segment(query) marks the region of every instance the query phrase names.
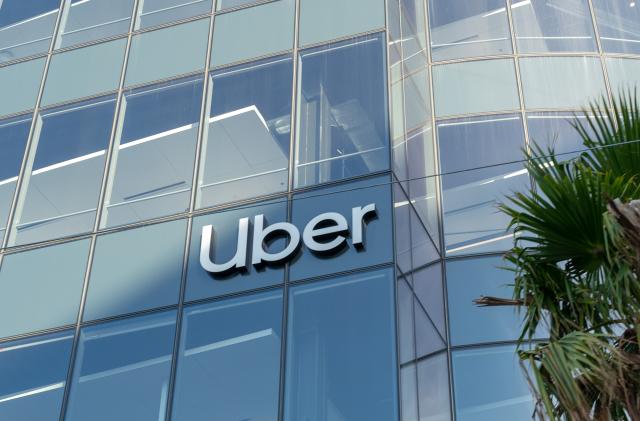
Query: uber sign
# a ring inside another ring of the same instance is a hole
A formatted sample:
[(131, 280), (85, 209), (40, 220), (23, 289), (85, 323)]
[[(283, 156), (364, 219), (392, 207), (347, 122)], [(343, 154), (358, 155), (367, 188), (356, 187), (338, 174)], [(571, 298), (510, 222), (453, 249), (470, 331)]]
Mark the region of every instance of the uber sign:
[[(214, 229), (212, 225), (203, 226), (200, 248), (200, 264), (207, 271), (214, 274), (220, 274), (235, 270), (245, 270), (249, 264), (259, 267), (270, 264), (281, 264), (294, 257), (301, 245), (301, 236), (297, 227), (291, 223), (281, 222), (268, 225), (263, 215), (258, 215), (253, 218), (253, 223), (246, 217), (239, 220), (237, 246), (235, 254), (231, 259), (225, 262), (216, 262), (212, 261), (214, 238)], [(306, 225), (302, 234), (302, 241), (306, 248), (316, 253), (329, 254), (335, 253), (345, 247), (347, 236), (351, 236), (352, 244), (357, 248), (364, 248), (366, 221), (377, 216), (376, 205), (372, 203), (367, 205), (352, 208), (350, 217), (351, 221), (351, 234), (347, 219), (344, 215), (334, 212), (323, 213), (310, 220)], [(265, 250), (265, 245), (279, 237), (285, 237), (288, 241), (286, 246), (283, 250), (273, 253)], [(253, 226), (250, 262), (248, 262), (249, 234), (251, 224)]]

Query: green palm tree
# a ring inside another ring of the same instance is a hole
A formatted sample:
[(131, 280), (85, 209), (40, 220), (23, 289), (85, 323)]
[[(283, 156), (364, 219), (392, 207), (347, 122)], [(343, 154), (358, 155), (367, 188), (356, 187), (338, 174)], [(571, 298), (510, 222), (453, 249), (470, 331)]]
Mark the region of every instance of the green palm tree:
[[(508, 300), (492, 297), (482, 297), (475, 302), (481, 306), (514, 305), (519, 307), (525, 318), (518, 351), (536, 398), (535, 418), (543, 419), (590, 420), (640, 420), (640, 356), (638, 345), (640, 310), (640, 203), (633, 200), (640, 198), (640, 111), (635, 94), (623, 92), (610, 110), (603, 99), (585, 111), (586, 116), (599, 115), (603, 118), (586, 118), (587, 123), (575, 125), (588, 151), (569, 161), (560, 161), (552, 149), (546, 150), (537, 147), (528, 155), (527, 168), (536, 185), (531, 190), (513, 195), (500, 209), (512, 218), (511, 226), (517, 235), (516, 246), (505, 256), (515, 272), (514, 297)], [(547, 328), (549, 339), (542, 342), (531, 342), (540, 327)]]

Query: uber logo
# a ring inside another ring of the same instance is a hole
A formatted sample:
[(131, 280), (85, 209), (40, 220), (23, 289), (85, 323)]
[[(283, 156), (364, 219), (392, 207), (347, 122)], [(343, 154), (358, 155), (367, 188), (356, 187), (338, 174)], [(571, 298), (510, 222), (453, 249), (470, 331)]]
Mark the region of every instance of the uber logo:
[[(292, 258), (299, 249), (301, 242), (301, 236), (297, 227), (291, 223), (282, 222), (266, 225), (264, 215), (255, 216), (252, 225), (248, 217), (240, 219), (238, 225), (238, 236), (235, 255), (225, 263), (216, 263), (211, 260), (212, 249), (214, 241), (214, 231), (212, 225), (207, 225), (202, 228), (202, 233), (200, 249), (200, 264), (206, 271), (216, 274), (225, 273), (234, 270), (245, 270), (248, 264), (247, 260), (250, 224), (253, 226), (251, 254), (251, 264), (258, 267), (262, 265), (282, 263)], [(335, 212), (329, 212), (318, 215), (309, 221), (303, 230), (302, 241), (307, 249), (317, 253), (330, 254), (336, 252), (346, 245), (346, 240), (350, 233), (355, 248), (364, 248), (366, 220), (377, 216), (375, 204), (371, 203), (365, 206), (352, 208), (351, 215), (351, 233), (347, 219), (342, 214)], [(264, 245), (277, 237), (286, 237), (288, 242), (285, 248), (281, 251), (274, 253), (265, 250)]]

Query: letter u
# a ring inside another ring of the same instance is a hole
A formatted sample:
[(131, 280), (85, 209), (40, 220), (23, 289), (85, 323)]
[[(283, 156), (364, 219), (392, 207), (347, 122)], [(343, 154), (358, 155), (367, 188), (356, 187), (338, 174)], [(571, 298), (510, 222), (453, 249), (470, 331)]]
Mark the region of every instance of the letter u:
[(221, 264), (217, 264), (211, 260), (211, 255), (214, 250), (212, 245), (213, 243), (213, 230), (212, 225), (207, 225), (202, 228), (201, 244), (200, 251), (200, 264), (206, 271), (218, 274), (226, 272), (234, 268), (241, 269), (246, 267), (247, 246), (248, 238), (249, 218), (243, 218), (239, 220), (237, 245), (236, 252), (233, 258), (226, 262)]

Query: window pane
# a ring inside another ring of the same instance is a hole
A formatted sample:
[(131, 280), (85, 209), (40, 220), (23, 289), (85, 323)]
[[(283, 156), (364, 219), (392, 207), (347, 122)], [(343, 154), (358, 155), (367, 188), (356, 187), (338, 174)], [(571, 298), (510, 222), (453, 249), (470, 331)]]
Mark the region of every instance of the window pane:
[(414, 291), (422, 307), (426, 312), (433, 323), (440, 333), (442, 337), (446, 337), (445, 315), (442, 272), (441, 264), (437, 263), (424, 269), (419, 270), (412, 275)]
[(338, 212), (346, 217), (351, 232), (353, 232), (352, 208), (375, 203), (376, 216), (362, 221), (363, 229), (364, 251), (353, 246), (351, 237), (344, 242), (344, 248), (339, 253), (329, 256), (315, 253), (307, 249), (303, 250), (290, 269), (290, 280), (296, 280), (391, 262), (393, 258), (393, 251), (390, 246), (393, 242), (392, 228), (393, 214), (390, 208), (391, 191), (389, 185), (390, 179), (385, 176), (317, 190), (295, 195), (292, 206), (292, 223), (303, 231), (308, 222), (323, 212)]
[(59, 34), (59, 39), (56, 47), (60, 48), (122, 34), (129, 31), (130, 22), (133, 5), (133, 0), (71, 0), (65, 9)]
[(384, 27), (385, 23), (385, 11), (384, 2), (380, 0), (325, 0), (321, 1), (313, 0), (301, 0), (300, 9), (300, 45), (307, 45), (355, 34), (369, 31)]
[(0, 348), (0, 406), (0, 419), (13, 421), (58, 421), (60, 412), (73, 338), (73, 330), (61, 333), (5, 343)]
[(640, 60), (617, 58), (607, 58), (606, 60), (610, 84), (614, 95), (627, 90), (633, 90), (636, 88), (640, 88)]
[(209, 28), (209, 18), (185, 24), (136, 35), (132, 39), (131, 51), (126, 74), (126, 85), (129, 86), (193, 72), (203, 68), (205, 64), (207, 39), (207, 35)]
[(512, 52), (507, 14), (504, 0), (476, 0), (471, 2), (463, 0), (429, 0), (429, 13), (431, 29), (431, 44), (433, 61), (437, 61), (474, 56), (482, 56), (498, 54), (508, 54)]
[(586, 150), (579, 132), (572, 125), (578, 122), (588, 129), (588, 122), (587, 117), (570, 113), (531, 113), (527, 115), (527, 120), (529, 135), (532, 145), (534, 144), (544, 148), (545, 152), (549, 147), (553, 147), (559, 160), (563, 160), (570, 159), (576, 156), (576, 152)]
[(290, 291), (285, 410), (285, 421), (304, 420), (334, 419), (382, 421), (397, 420), (397, 399), (394, 312), (392, 301), (393, 293), (393, 277), (391, 269), (365, 274), (361, 274), (292, 287)]
[(82, 328), (80, 335), (77, 356), (65, 420), (70, 421), (106, 421), (119, 420), (154, 421), (164, 419), (174, 339), (176, 312), (168, 312)]
[(376, 35), (356, 39), (303, 52), (300, 59), (300, 72), (296, 164), (296, 188), (371, 173), (389, 168), (389, 146), (385, 88), (386, 80), (382, 36)]
[(46, 240), (89, 231), (93, 228), (104, 168), (105, 152), (110, 137), (115, 105), (115, 98), (108, 97), (49, 110), (42, 113), (34, 162), (26, 188), (26, 196), (17, 227), (17, 243), (21, 244)]
[(17, 177), (19, 173), (23, 158), (28, 135), (31, 123), (31, 118), (26, 116), (0, 121), (0, 244), (1, 244), (6, 230), (6, 226), (17, 182)]
[(425, 310), (417, 299), (414, 299), (415, 330), (416, 338), (416, 358), (421, 358), (446, 348), (446, 345)]
[[(243, 218), (249, 218), (252, 223), (256, 215), (264, 215), (265, 226), (287, 220), (287, 205), (284, 200), (249, 205), (244, 207), (219, 212), (194, 218), (189, 256), (187, 279), (186, 296), (185, 300), (189, 301), (228, 294), (280, 284), (284, 281), (284, 265), (267, 266), (258, 270), (249, 264), (246, 271), (237, 271), (226, 274), (212, 274), (204, 270), (200, 263), (200, 250), (203, 226), (212, 225), (213, 236), (210, 257), (211, 261), (217, 264), (223, 264), (234, 257), (238, 248), (239, 220)], [(286, 242), (284, 238), (278, 238), (263, 247), (269, 253), (277, 253), (286, 247)]]
[(427, 421), (444, 421), (451, 420), (449, 385), (449, 374), (447, 356), (446, 352), (438, 355), (418, 362), (418, 392), (420, 419)]
[(588, 105), (590, 101), (599, 100), (605, 92), (604, 82), (600, 60), (592, 57), (536, 57), (520, 59), (520, 65), (525, 103), (526, 108), (531, 109), (567, 108), (574, 109), (579, 109)]
[(183, 255), (187, 225), (186, 220), (179, 220), (116, 233), (98, 237), (84, 311), (83, 320), (87, 321), (165, 306), (177, 304), (181, 281)]
[(401, 421), (418, 421), (418, 410), (417, 387), (416, 364), (412, 364), (402, 367), (400, 370), (401, 392)]
[(216, 5), (216, 10), (222, 10), (246, 5), (259, 2), (261, 0), (217, 0)]
[(640, 54), (640, 31), (638, 31), (638, 22), (640, 22), (640, 10), (636, 6), (636, 2), (627, 0), (593, 0), (593, 4), (597, 20), (599, 32), (603, 48), (607, 52)]
[(294, 0), (279, 0), (261, 5), (255, 6), (235, 12), (223, 14), (216, 17), (212, 50), (211, 65), (218, 66), (288, 50), (293, 49), (294, 21)]
[(0, 62), (12, 60), (48, 51), (58, 11), (60, 0), (42, 0), (36, 1), (14, 0), (4, 0), (0, 5)]
[(42, 100), (43, 106), (85, 97), (116, 90), (118, 87), (126, 44), (126, 40), (123, 39), (57, 54), (52, 57)]
[(199, 181), (198, 208), (265, 195), (286, 190), (288, 185), (289, 152), (291, 116), (291, 98), (293, 66), (291, 57), (281, 57), (212, 73), (211, 96), (212, 96), (209, 123), (202, 154), (204, 160)]
[(596, 45), (591, 15), (588, 0), (575, 0), (568, 6), (565, 0), (530, 0), (512, 4), (512, 13), (519, 52), (525, 53), (540, 52), (575, 51), (596, 51)]
[(185, 309), (173, 408), (173, 420), (198, 420), (211, 419), (213, 413), (215, 419), (226, 420), (272, 421), (278, 418), (279, 375), (280, 371), (280, 352), (282, 337), (282, 293), (278, 291), (192, 307)]
[(20, 63), (5, 67), (0, 68), (0, 90), (3, 94), (3, 99), (0, 103), (0, 115), (7, 115), (31, 109), (35, 106), (36, 98), (39, 90), (44, 68), (45, 58)]
[(465, 254), (489, 251), (504, 250), (512, 245), (512, 236), (506, 231), (510, 218), (498, 210), (497, 205), (504, 197), (529, 186), (529, 175), (519, 162), (523, 159), (524, 133), (521, 118), (515, 115), (499, 115), (487, 117), (458, 119), (438, 123), (441, 171), (445, 174), (442, 179), (445, 243), (448, 254)]
[(436, 116), (438, 116), (508, 110), (520, 109), (513, 60), (485, 60), (478, 61), (435, 66), (433, 70)]
[(139, 7), (138, 16), (137, 29), (142, 29), (203, 14), (210, 13), (212, 6), (212, 0), (144, 0)]
[[(454, 374), (456, 413), (456, 419), (460, 421), (506, 421), (530, 419), (534, 408), (533, 399), (518, 360), (514, 346), (503, 346), (453, 352), (452, 359)], [(491, 379), (491, 387), (487, 387), (487, 379)]]
[(103, 224), (110, 227), (186, 211), (189, 206), (196, 146), (200, 116), (203, 82), (201, 77), (197, 77), (126, 91), (122, 100), (121, 123), (116, 141), (119, 146), (113, 155), (111, 164), (115, 171), (111, 188), (107, 194)]
[(89, 248), (89, 240), (78, 241), (5, 256), (0, 273), (0, 338), (68, 325), (76, 322), (81, 296)]
[(410, 73), (427, 65), (427, 51), (428, 47), (427, 40), (427, 33), (425, 15), (425, 6), (423, 0), (400, 0), (401, 18), (401, 28), (402, 40), (401, 44), (403, 55), (403, 65), (405, 72)]
[(401, 364), (411, 361), (415, 359), (415, 350), (413, 302), (413, 293), (409, 286), (403, 278), (399, 278), (397, 282), (398, 322), (399, 336), (399, 359)]
[(462, 345), (485, 342), (516, 340), (521, 332), (521, 318), (514, 307), (478, 307), (472, 301), (482, 296), (495, 296), (509, 298), (513, 297), (513, 272), (503, 269), (508, 264), (500, 257), (468, 259), (451, 261), (446, 264), (450, 322), (451, 340), (452, 345)]

